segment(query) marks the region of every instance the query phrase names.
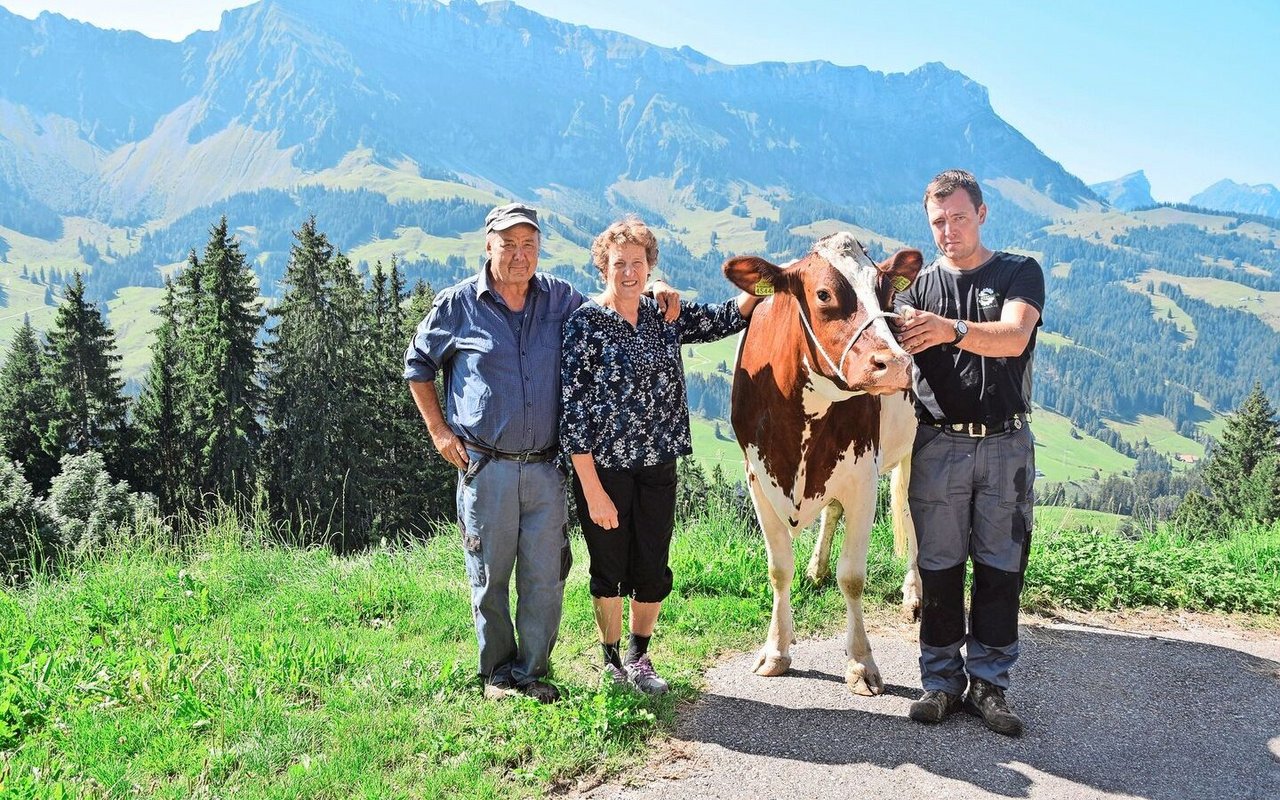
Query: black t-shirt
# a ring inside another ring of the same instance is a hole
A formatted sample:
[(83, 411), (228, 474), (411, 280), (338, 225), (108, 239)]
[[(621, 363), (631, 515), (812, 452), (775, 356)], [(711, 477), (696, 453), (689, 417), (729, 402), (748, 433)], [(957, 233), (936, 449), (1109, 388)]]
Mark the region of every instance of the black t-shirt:
[[(1017, 357), (1001, 358), (980, 356), (949, 345), (935, 346), (915, 355), (916, 416), (923, 422), (997, 423), (1031, 408), (1031, 367), (1037, 332), (1033, 331), (1024, 352)], [(1025, 302), (1043, 313), (1044, 279), (1041, 267), (1034, 258), (998, 251), (984, 264), (971, 270), (958, 270), (942, 266), (936, 261), (921, 271), (915, 283), (897, 297), (896, 304), (972, 322), (999, 321), (1004, 303), (1013, 300)]]

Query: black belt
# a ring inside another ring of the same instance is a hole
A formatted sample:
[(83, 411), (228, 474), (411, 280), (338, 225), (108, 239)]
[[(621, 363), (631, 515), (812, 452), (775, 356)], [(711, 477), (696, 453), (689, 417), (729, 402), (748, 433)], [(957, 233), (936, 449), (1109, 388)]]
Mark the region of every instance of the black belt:
[(1029, 423), (1029, 415), (1023, 414), (1016, 414), (1008, 419), (993, 423), (947, 423), (925, 422), (921, 423), (945, 432), (958, 434), (974, 438), (978, 438), (1007, 433), (1012, 431), (1019, 430)]
[(554, 447), (539, 451), (513, 452), (500, 451), (468, 440), (463, 440), (466, 447), (477, 451), (494, 459), (512, 461), (520, 463), (534, 463), (550, 461), (558, 455), (558, 449)]

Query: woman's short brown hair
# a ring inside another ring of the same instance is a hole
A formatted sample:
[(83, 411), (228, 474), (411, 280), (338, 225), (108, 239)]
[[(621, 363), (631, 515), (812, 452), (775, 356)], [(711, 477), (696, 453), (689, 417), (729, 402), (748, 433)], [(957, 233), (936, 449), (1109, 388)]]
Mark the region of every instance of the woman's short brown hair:
[(592, 260), (603, 276), (607, 269), (609, 248), (626, 244), (636, 244), (645, 247), (647, 263), (651, 267), (657, 264), (659, 251), (655, 235), (638, 216), (630, 215), (613, 223), (593, 241), (591, 248)]

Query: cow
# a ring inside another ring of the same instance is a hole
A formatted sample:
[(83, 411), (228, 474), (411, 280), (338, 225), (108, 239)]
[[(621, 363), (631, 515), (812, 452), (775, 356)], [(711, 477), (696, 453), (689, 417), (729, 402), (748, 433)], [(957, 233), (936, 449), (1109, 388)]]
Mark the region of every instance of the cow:
[(892, 470), (891, 487), (896, 549), (908, 555), (908, 570), (903, 585), (904, 610), (911, 612), (919, 608), (920, 586), (915, 564), (915, 536), (905, 495), (916, 424), (911, 398), (912, 358), (900, 347), (888, 325), (894, 294), (910, 285), (923, 265), (919, 250), (901, 250), (877, 266), (851, 234), (842, 231), (819, 240), (807, 256), (782, 268), (756, 256), (739, 256), (724, 262), (725, 276), (742, 290), (769, 297), (757, 307), (739, 342), (731, 394), (731, 422), (745, 457), (748, 488), (765, 541), (774, 600), (767, 639), (754, 664), (755, 674), (777, 676), (790, 669), (794, 627), (789, 595), (794, 572), (793, 537), (823, 514), (824, 519), (810, 572), (825, 566), (831, 532), (841, 509), (846, 517), (846, 531), (837, 566), (837, 580), (847, 603), (846, 683), (855, 694), (878, 695), (885, 688), (865, 633), (861, 602), (866, 576), (866, 553), (875, 511), (878, 477)]

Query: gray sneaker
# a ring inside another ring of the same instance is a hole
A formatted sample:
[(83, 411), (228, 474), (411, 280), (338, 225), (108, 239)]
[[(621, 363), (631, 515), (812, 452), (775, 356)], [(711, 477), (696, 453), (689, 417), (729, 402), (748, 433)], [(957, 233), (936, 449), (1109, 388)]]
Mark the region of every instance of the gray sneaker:
[(629, 681), (627, 673), (620, 667), (610, 662), (606, 662), (602, 670), (602, 675), (601, 682), (606, 686), (627, 686)]
[(657, 674), (652, 665), (649, 657), (647, 654), (624, 664), (625, 673), (630, 683), (643, 693), (651, 695), (660, 695), (669, 691), (669, 684), (662, 677)]

